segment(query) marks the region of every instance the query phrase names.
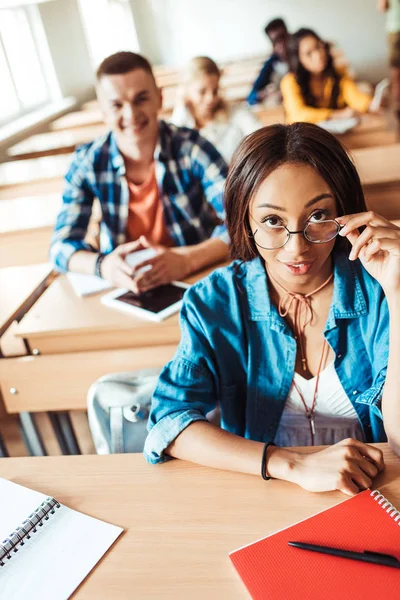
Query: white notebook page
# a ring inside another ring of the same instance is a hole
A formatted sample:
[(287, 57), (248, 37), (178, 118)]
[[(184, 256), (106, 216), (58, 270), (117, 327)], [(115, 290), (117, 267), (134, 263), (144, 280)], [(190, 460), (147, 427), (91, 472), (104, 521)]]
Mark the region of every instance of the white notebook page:
[[(61, 505), (37, 531), (31, 537), (9, 560), (4, 558), (6, 565), (0, 568), (0, 597), (15, 600), (61, 600), (68, 599), (74, 591), (121, 533), (121, 528), (90, 517)], [(0, 543), (36, 509), (47, 496), (0, 478)]]

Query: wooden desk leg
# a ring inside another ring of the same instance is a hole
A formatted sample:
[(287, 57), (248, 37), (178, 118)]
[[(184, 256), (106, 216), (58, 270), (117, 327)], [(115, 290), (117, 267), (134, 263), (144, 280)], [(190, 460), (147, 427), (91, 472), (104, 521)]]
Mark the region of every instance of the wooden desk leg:
[(0, 436), (0, 458), (9, 457), (9, 455), (3, 439), (1, 435)]
[(62, 411), (58, 412), (50, 412), (48, 413), (61, 450), (64, 455), (77, 455), (81, 454), (80, 450), (70, 418), (69, 413)]
[(28, 412), (21, 412), (19, 415), (21, 431), (26, 446), (31, 456), (46, 456), (47, 454), (41, 437), (36, 425), (34, 415)]

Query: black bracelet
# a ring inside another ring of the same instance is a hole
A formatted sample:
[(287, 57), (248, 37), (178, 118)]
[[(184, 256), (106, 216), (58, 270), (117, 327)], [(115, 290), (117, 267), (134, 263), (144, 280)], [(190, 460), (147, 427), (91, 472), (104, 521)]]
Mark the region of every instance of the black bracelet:
[(96, 259), (95, 266), (94, 274), (99, 277), (102, 278), (101, 270), (101, 266), (102, 262), (106, 256), (106, 254), (100, 252), (97, 257)]
[(267, 451), (269, 446), (275, 446), (277, 445), (272, 442), (269, 442), (265, 443), (262, 455), (261, 470), (261, 475), (264, 480), (269, 480), (272, 478), (266, 474), (266, 465)]

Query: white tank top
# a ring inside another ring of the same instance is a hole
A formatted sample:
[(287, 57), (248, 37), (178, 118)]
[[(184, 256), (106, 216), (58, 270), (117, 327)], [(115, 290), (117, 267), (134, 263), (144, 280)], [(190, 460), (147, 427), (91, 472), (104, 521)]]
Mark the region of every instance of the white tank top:
[[(365, 441), (363, 431), (356, 412), (345, 392), (338, 377), (332, 361), (320, 374), (315, 410), (315, 445), (331, 445), (349, 437)], [(311, 438), (309, 421), (306, 416), (303, 403), (294, 385), (292, 383), (275, 438), (276, 445), (284, 447), (295, 446), (307, 446), (311, 444)], [(295, 372), (294, 381), (302, 394), (307, 406), (311, 409), (315, 388), (315, 377), (308, 380)]]

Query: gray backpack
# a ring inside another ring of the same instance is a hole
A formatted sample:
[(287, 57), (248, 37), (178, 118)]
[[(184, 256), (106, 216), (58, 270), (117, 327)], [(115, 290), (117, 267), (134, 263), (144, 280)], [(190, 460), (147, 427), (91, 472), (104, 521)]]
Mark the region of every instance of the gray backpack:
[(142, 452), (147, 434), (146, 427), (150, 409), (152, 397), (161, 368), (153, 368), (112, 374), (101, 377), (90, 387), (87, 400), (89, 424), (97, 454), (127, 453)]

